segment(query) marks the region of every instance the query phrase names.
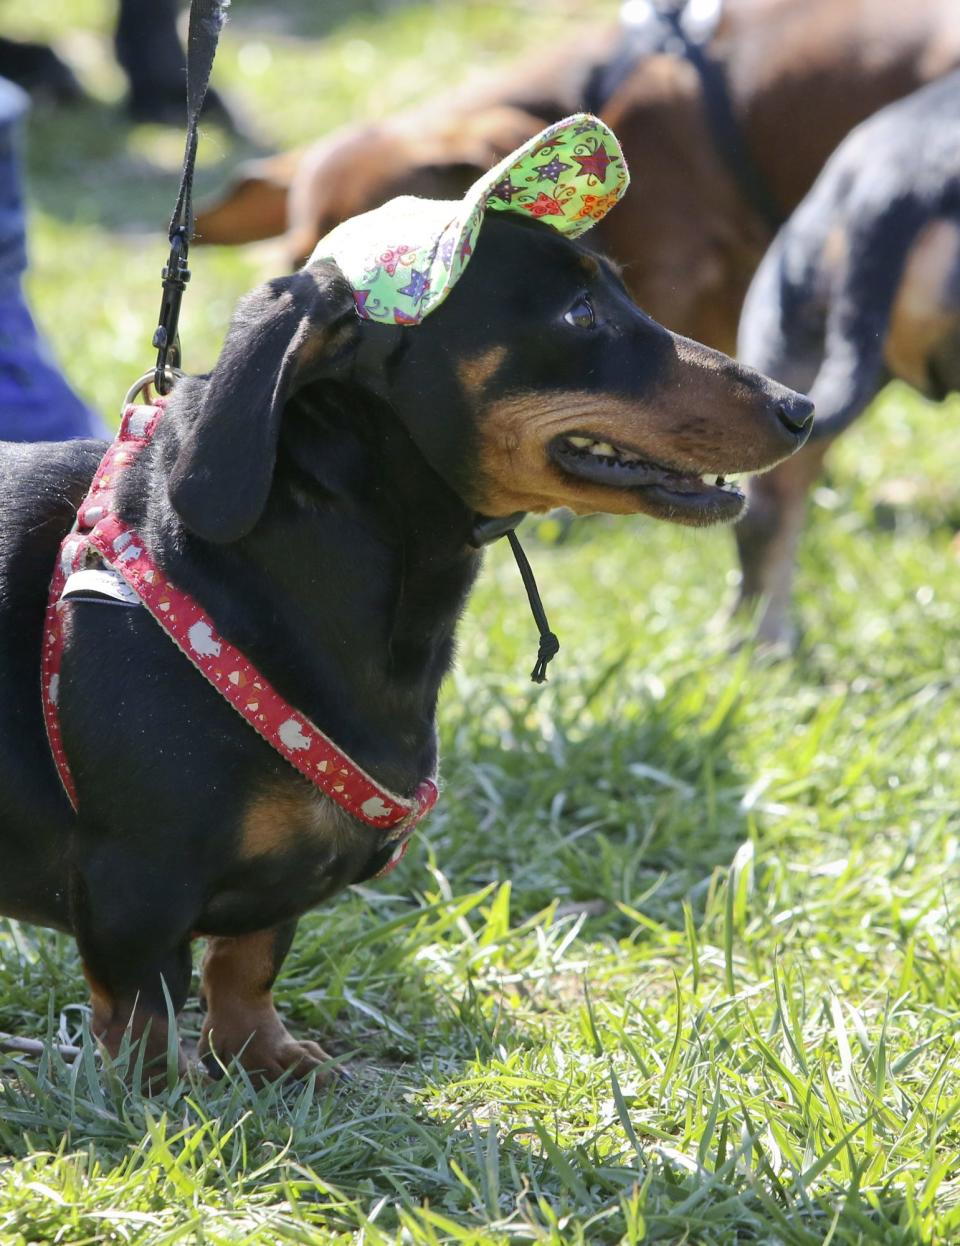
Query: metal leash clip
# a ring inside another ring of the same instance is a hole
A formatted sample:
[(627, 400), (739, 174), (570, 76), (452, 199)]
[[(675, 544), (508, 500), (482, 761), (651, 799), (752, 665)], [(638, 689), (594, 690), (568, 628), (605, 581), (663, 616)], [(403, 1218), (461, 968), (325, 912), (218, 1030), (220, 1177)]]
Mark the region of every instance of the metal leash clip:
[(150, 394), (151, 389), (156, 389), (159, 394), (168, 394), (183, 374), (180, 370), (166, 365), (163, 370), (163, 381), (166, 388), (159, 388), (156, 383), (158, 374), (156, 369), (142, 374), (127, 391), (121, 407), (121, 417), (128, 407), (142, 397), (146, 403), (150, 404), (153, 400)]
[(167, 263), (162, 272), (162, 283), (163, 291), (158, 325), (153, 336), (152, 345), (158, 349), (157, 361), (154, 376), (154, 384), (158, 393), (162, 395), (169, 392), (167, 373), (180, 367), (181, 357), (178, 325), (182, 296), (191, 275), (187, 262), (189, 246), (187, 226), (183, 225), (176, 229), (170, 238), (171, 248)]

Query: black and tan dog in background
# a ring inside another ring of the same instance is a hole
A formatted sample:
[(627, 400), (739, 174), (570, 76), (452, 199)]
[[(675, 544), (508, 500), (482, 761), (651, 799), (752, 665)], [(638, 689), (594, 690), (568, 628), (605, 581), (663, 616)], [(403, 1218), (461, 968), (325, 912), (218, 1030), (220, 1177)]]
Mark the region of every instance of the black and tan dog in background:
[(805, 453), (766, 478), (750, 481), (750, 512), (735, 529), (744, 571), (740, 603), (752, 611), (763, 598), (758, 634), (769, 643), (791, 640), (790, 599), (796, 546), (802, 526), (808, 492), (834, 439), (858, 417), (890, 377), (902, 379), (937, 401), (960, 389), (960, 70), (882, 110), (843, 141), (806, 198), (776, 238), (750, 287), (741, 321), (738, 356), (746, 362), (811, 395), (818, 414)]
[[(165, 573), (210, 613), (218, 630), (250, 658), (278, 690), (381, 783), (408, 794), (436, 767), (435, 707), (439, 685), (452, 660), (454, 631), (481, 559), (469, 542), (476, 516), (566, 506), (578, 512), (638, 513), (697, 526), (738, 518), (744, 501), (737, 489), (703, 478), (766, 468), (802, 445), (813, 417), (810, 402), (710, 349), (671, 334), (638, 310), (609, 265), (539, 223), (493, 214), (483, 225), (474, 258), (447, 302), (418, 327), (393, 329), (358, 319), (351, 288), (333, 264), (319, 263), (257, 289), (240, 304), (213, 374), (179, 381), (158, 433), (117, 487), (116, 512), (138, 530)], [(53, 561), (105, 447), (99, 443), (3, 447), (0, 456), (0, 913), (74, 933), (92, 993), (94, 1031), (116, 1053), (127, 1027), (158, 1058), (168, 1045), (164, 984), (176, 1011), (183, 1006), (191, 980), (191, 941), (207, 937), (202, 986), (208, 1009), (200, 1047), (266, 1078), (313, 1069), (326, 1058), (317, 1044), (293, 1040), (274, 1009), (270, 990), (302, 914), (343, 887), (374, 874), (391, 850), (379, 834), (332, 805), (249, 728), (167, 639), (145, 610), (71, 602), (59, 697), (63, 737), (79, 793), (79, 816), (68, 806), (44, 738), (39, 685), (42, 623)]]

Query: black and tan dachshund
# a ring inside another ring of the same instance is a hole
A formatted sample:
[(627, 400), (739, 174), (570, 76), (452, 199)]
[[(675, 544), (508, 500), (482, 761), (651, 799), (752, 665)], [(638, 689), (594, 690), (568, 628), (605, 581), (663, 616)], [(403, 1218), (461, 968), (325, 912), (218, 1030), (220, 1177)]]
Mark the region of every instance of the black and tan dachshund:
[(742, 602), (752, 610), (763, 599), (758, 635), (769, 643), (791, 640), (789, 612), (794, 553), (802, 525), (807, 493), (833, 440), (858, 417), (892, 376), (905, 381), (936, 401), (960, 389), (960, 70), (875, 113), (839, 146), (812, 189), (775, 239), (750, 287), (740, 325), (738, 355), (743, 361), (811, 394), (818, 416), (803, 455), (750, 485), (751, 511), (736, 530), (743, 568)]
[[(810, 402), (708, 348), (669, 333), (635, 307), (610, 266), (542, 224), (493, 213), (483, 225), (474, 257), (447, 302), (419, 326), (393, 329), (358, 319), (350, 286), (329, 261), (267, 283), (241, 301), (213, 374), (179, 381), (157, 435), (126, 474), (115, 501), (171, 580), (202, 603), (221, 633), (248, 656), (282, 694), (384, 785), (408, 794), (436, 768), (435, 708), (439, 686), (452, 661), (455, 629), (481, 560), (470, 539), (477, 518), (564, 505), (578, 512), (641, 513), (694, 526), (735, 519), (744, 505), (738, 490), (703, 477), (764, 469), (802, 445), (813, 417)], [(207, 937), (202, 987), (208, 1011), (199, 1048), (266, 1078), (312, 1069), (326, 1058), (318, 1045), (291, 1038), (273, 1007), (271, 988), (302, 913), (382, 867), (391, 845), (322, 796), (236, 715), (141, 609), (72, 602), (60, 683), (60, 722), (80, 800), (76, 817), (61, 790), (43, 731), (38, 675), (44, 608), (54, 558), (105, 447), (99, 443), (2, 447), (0, 462), (0, 913), (74, 933), (92, 993), (94, 1031), (116, 1053), (127, 1025), (156, 1058), (168, 1043), (164, 986), (179, 1011), (190, 987), (192, 939)]]

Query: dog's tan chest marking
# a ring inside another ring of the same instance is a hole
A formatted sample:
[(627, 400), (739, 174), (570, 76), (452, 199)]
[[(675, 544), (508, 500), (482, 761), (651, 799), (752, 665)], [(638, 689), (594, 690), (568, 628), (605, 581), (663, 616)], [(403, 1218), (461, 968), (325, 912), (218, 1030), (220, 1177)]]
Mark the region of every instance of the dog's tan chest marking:
[(283, 854), (294, 848), (309, 845), (333, 851), (338, 843), (338, 826), (342, 820), (328, 801), (315, 791), (301, 791), (281, 785), (255, 797), (249, 806), (241, 824), (240, 839), (240, 857), (245, 860), (267, 855)]

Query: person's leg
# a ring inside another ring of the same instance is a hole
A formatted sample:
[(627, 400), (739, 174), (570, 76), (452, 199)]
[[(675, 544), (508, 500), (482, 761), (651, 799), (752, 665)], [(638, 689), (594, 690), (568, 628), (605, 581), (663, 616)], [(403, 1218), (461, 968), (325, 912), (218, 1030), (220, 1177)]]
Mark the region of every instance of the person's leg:
[(49, 46), (38, 43), (15, 40), (0, 36), (0, 78), (6, 78), (20, 86), (35, 98), (45, 99), (57, 104), (70, 104), (84, 99), (84, 92), (73, 72)]
[(29, 104), (24, 93), (6, 79), (0, 79), (0, 439), (15, 441), (61, 440), (80, 437), (110, 437), (105, 424), (83, 404), (60, 372), (31, 315), (22, 290), (22, 276), (27, 266), (23, 201), (20, 186), (17, 128)]
[[(133, 120), (181, 126), (186, 124), (186, 60), (177, 29), (178, 0), (119, 0), (115, 47), (118, 62), (126, 74), (129, 85), (127, 108)], [(236, 124), (224, 101), (213, 88), (209, 87), (204, 106), (204, 117), (236, 130)]]

